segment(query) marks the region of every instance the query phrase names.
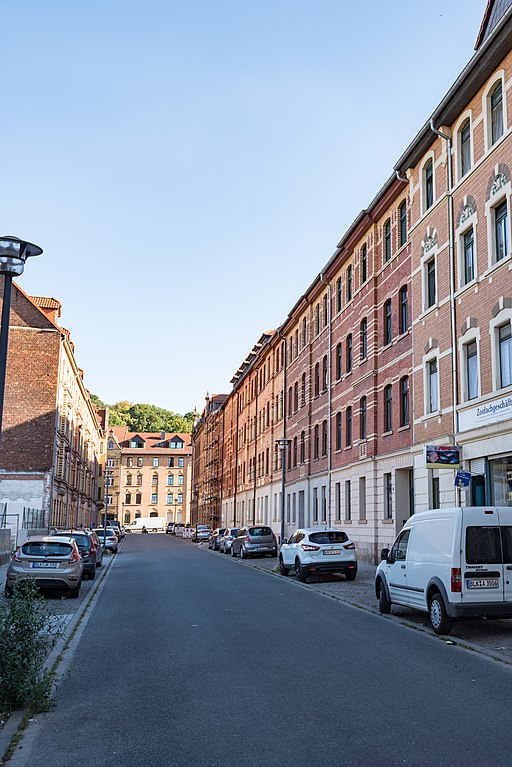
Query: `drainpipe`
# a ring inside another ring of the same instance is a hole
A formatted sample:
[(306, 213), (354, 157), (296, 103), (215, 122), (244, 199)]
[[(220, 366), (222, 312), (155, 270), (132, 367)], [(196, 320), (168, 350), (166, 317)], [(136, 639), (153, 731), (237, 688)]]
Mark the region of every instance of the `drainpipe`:
[(324, 279), (323, 272), (320, 275), (320, 281), (327, 286), (328, 292), (328, 356), (327, 379), (328, 412), (327, 425), (327, 446), (328, 468), (327, 501), (327, 520), (328, 527), (331, 527), (331, 483), (332, 461), (331, 431), (332, 413), (332, 392), (331, 388), (332, 376), (332, 285)]
[(257, 457), (258, 435), (258, 411), (259, 389), (259, 371), (256, 371), (256, 386), (255, 409), (254, 447), (254, 460), (253, 469), (254, 473), (253, 482), (253, 505), (252, 524), (256, 525), (256, 505), (257, 483)]
[(430, 127), (433, 132), (441, 138), (445, 139), (447, 143), (447, 154), (448, 158), (447, 167), (447, 186), (449, 225), (449, 256), (450, 278), (450, 309), (452, 352), (452, 389), (453, 411), (453, 428), (455, 441), (459, 431), (459, 418), (457, 409), (458, 401), (458, 375), (457, 352), (456, 321), (455, 292), (455, 272), (454, 249), (454, 223), (452, 183), (452, 140), (450, 136), (440, 131), (435, 128), (433, 118), (430, 121)]
[(233, 528), (237, 526), (236, 520), (237, 510), (237, 492), (238, 470), (238, 449), (239, 435), (238, 431), (239, 429), (239, 417), (240, 397), (239, 390), (236, 393), (236, 421), (235, 444), (234, 467), (234, 495), (233, 518)]

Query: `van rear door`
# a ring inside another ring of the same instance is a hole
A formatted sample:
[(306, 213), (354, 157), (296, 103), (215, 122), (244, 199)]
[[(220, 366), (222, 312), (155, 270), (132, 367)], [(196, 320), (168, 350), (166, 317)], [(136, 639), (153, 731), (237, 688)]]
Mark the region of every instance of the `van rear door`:
[(463, 556), (461, 560), (462, 600), (463, 604), (478, 603), (499, 603), (504, 601), (504, 571), (500, 522), (497, 509), (489, 507), (468, 507), (463, 510), (463, 530), (462, 538)]
[(504, 568), (504, 598), (505, 602), (512, 603), (512, 507), (510, 508), (498, 508), (497, 511), (499, 517), (502, 535), (503, 558)]

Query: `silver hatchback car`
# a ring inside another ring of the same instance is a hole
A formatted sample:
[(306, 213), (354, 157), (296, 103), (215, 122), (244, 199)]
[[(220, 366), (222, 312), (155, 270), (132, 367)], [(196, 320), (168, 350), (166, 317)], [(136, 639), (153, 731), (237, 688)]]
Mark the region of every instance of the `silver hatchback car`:
[(74, 598), (78, 597), (82, 581), (84, 564), (75, 540), (69, 537), (47, 536), (29, 536), (26, 541), (16, 549), (8, 566), (5, 589), (6, 595), (12, 594), (16, 582), (32, 577), (39, 588), (52, 589), (69, 590), (70, 596)]
[(240, 558), (256, 555), (264, 555), (277, 556), (277, 540), (271, 528), (267, 526), (257, 525), (240, 527), (237, 536), (232, 540), (231, 551), (232, 557), (240, 556)]

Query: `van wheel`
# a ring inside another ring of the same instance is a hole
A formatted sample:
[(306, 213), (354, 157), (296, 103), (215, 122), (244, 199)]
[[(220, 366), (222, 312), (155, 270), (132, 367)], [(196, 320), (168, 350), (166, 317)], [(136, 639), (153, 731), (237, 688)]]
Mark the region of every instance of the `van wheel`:
[(391, 611), (391, 603), (387, 596), (386, 591), (382, 582), (380, 586), (379, 599), (379, 610), (381, 614), (389, 614)]
[(436, 592), (431, 597), (429, 606), (430, 610), (430, 619), (433, 630), (437, 634), (449, 634), (453, 625), (453, 621), (447, 614), (443, 599), (440, 593)]

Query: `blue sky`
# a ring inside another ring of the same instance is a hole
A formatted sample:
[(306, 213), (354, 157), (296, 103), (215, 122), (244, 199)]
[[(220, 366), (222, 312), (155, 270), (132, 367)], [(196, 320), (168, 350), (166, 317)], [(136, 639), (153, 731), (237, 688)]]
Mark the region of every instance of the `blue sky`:
[(3, 31), (1, 83), (4, 101), (1, 209), (1, 232), (31, 240), (44, 248), (44, 255), (29, 261), (19, 284), (28, 294), (53, 296), (63, 303), (62, 325), (70, 329), (87, 387), (106, 401), (148, 402), (182, 413), (203, 407), (205, 392), (229, 392), (231, 377), (263, 331), (277, 327), (329, 259), (343, 233), (392, 173), (392, 167), (471, 57), (487, 0), (430, 0), (429, 4), (398, 0), (352, 3), (342, 0), (148, 0), (136, 3), (129, 0), (3, 0), (0, 10)]

